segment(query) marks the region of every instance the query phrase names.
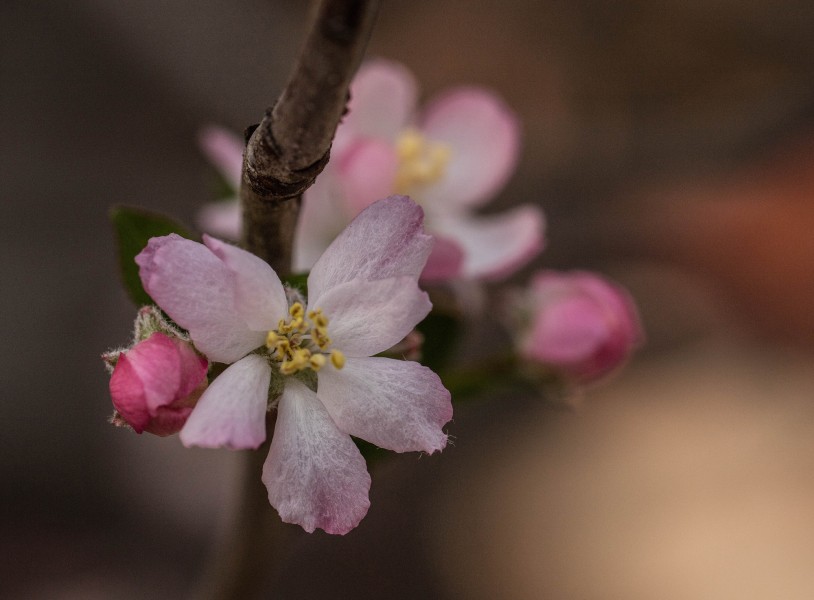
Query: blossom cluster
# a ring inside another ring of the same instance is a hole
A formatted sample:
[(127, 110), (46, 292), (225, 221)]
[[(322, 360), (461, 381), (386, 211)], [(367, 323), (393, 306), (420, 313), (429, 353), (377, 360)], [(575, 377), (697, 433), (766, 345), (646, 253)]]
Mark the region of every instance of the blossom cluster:
[[(330, 162), (305, 197), (295, 239), (295, 270), (307, 274), (306, 291), (285, 284), (266, 262), (229, 242), (204, 234), (201, 243), (173, 234), (153, 237), (136, 257), (141, 287), (156, 305), (140, 310), (131, 347), (106, 353), (115, 423), (159, 435), (178, 433), (183, 445), (254, 450), (271, 438), (262, 476), (270, 501), (284, 521), (343, 535), (355, 527), (368, 511), (371, 480), (355, 437), (396, 452), (438, 452), (448, 444), (445, 428), (452, 418), (452, 398), (440, 375), (419, 362), (423, 337), (415, 328), (434, 309), (429, 295), (442, 289), (458, 295), (458, 312), (474, 303), (459, 296), (476, 291), (489, 301), (486, 284), (514, 275), (540, 253), (544, 245), (544, 217), (537, 205), (526, 205), (488, 216), (476, 212), (500, 191), (517, 163), (520, 131), (516, 117), (494, 93), (474, 87), (453, 88), (416, 111), (417, 85), (404, 66), (381, 60), (364, 64), (353, 84), (348, 115), (337, 131)], [(643, 338), (635, 306), (625, 290), (601, 276), (586, 272), (561, 273), (548, 270), (534, 274), (527, 289), (516, 288), (495, 308), (515, 342), (509, 353), (563, 382), (583, 384), (603, 377), (621, 365)], [(203, 149), (230, 184), (239, 186), (243, 143), (220, 128), (207, 128), (200, 137)], [(240, 207), (235, 201), (208, 205), (200, 216), (203, 229), (232, 241), (239, 237)]]

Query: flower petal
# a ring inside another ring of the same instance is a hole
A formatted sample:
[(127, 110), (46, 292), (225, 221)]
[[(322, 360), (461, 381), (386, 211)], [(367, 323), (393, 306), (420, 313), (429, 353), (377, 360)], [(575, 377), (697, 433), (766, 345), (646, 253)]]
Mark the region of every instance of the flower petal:
[(135, 259), (140, 268), (140, 276), (145, 289), (154, 301), (177, 323), (188, 331), (197, 348), (213, 361), (231, 363), (263, 343), (266, 332), (252, 331), (235, 310), (235, 276), (223, 262), (202, 244), (172, 234), (150, 240), (147, 246)]
[(421, 200), (429, 205), (446, 206), (461, 208), (479, 205), (493, 196), (504, 184), (515, 168), (519, 152), (519, 127), (515, 116), (497, 96), (485, 90), (474, 88), (459, 88), (446, 94), (429, 105), (423, 116), (421, 128), (429, 140), (447, 143), (451, 148), (451, 155), (444, 178), (422, 191)]
[(411, 276), (417, 279), (423, 269), (432, 247), (432, 237), (423, 232), (423, 210), (406, 196), (392, 196), (376, 202), (361, 212), (332, 243), (314, 266), (308, 278), (309, 296), (318, 304), (323, 294), (333, 287), (354, 279), (371, 280), (384, 279), (402, 276)]
[[(116, 408), (127, 419), (128, 412), (133, 408), (132, 404), (123, 402), (123, 398), (131, 398), (133, 391), (141, 391), (145, 407), (150, 415), (154, 415), (158, 407), (170, 404), (180, 396), (179, 391), (182, 379), (181, 366), (181, 358), (176, 344), (165, 334), (157, 332), (121, 355), (111, 378), (110, 387)], [(201, 382), (199, 378), (193, 389)], [(136, 385), (136, 379), (140, 385)]]
[(534, 320), (520, 351), (527, 358), (556, 368), (573, 377), (587, 381), (596, 379), (615, 369), (627, 359), (635, 347), (642, 343), (643, 333), (634, 302), (623, 288), (594, 273), (577, 271), (571, 272), (541, 271), (532, 282)]
[(226, 129), (215, 125), (210, 125), (201, 129), (198, 136), (199, 145), (209, 161), (214, 165), (226, 181), (237, 191), (240, 187), (242, 172), (243, 152), (246, 145), (241, 137)]
[(393, 191), (399, 161), (392, 144), (378, 139), (361, 139), (349, 145), (339, 161), (338, 175), (341, 182), (346, 204), (351, 214), (356, 215), (377, 200), (389, 196)]
[(332, 288), (320, 298), (318, 303), (309, 304), (309, 309), (321, 309), (329, 320), (328, 333), (333, 346), (349, 356), (369, 356), (384, 351), (400, 341), (428, 314), (432, 307), (428, 295), (419, 288), (413, 277), (400, 277), (375, 281), (354, 280)]
[(317, 394), (340, 429), (384, 448), (400, 452), (421, 450), (432, 453), (445, 447), (448, 438), (441, 428), (452, 419), (452, 407), (450, 394), (434, 372), (416, 362), (376, 357), (348, 358), (341, 371), (327, 366), (319, 372)]
[(421, 274), (421, 281), (429, 282), (449, 280), (461, 276), (465, 257), (464, 251), (460, 245), (454, 241), (446, 238), (440, 237), (436, 235), (434, 245), (425, 267)]
[(462, 275), (467, 278), (496, 279), (506, 277), (524, 265), (538, 254), (544, 246), (544, 235), (545, 221), (542, 211), (537, 207), (526, 205), (502, 213), (474, 218), (451, 215), (433, 220), (433, 225), (441, 234), (450, 238), (459, 244), (464, 250), (464, 263), (462, 269)]
[(109, 383), (109, 389), (113, 405), (127, 423), (139, 434), (143, 432), (150, 420), (143, 383), (130, 360), (129, 360), (124, 352), (118, 359)]
[(265, 423), (271, 368), (265, 358), (253, 354), (242, 359), (230, 366), (212, 382), (203, 394), (180, 433), (181, 440), (184, 445), (214, 448), (223, 446), (233, 449), (257, 448), (266, 438)]
[(304, 193), (301, 213), (297, 223), (294, 240), (293, 271), (299, 273), (309, 271), (328, 247), (350, 221), (354, 215), (346, 210), (344, 198), (340, 191), (336, 177), (334, 163), (329, 163), (310, 188)]
[(242, 232), (242, 213), (239, 201), (235, 199), (208, 203), (196, 214), (196, 222), (202, 231), (231, 240), (239, 240)]
[(180, 383), (177, 394), (177, 399), (183, 399), (190, 395), (201, 385), (205, 378), (208, 368), (208, 362), (206, 358), (196, 353), (190, 344), (177, 339), (172, 341), (177, 347), (179, 359), (180, 379)]
[(288, 308), (285, 291), (279, 277), (267, 263), (255, 255), (237, 247), (208, 236), (204, 234), (203, 239), (205, 244), (227, 267), (235, 276), (235, 308), (251, 329), (266, 331), (276, 328), (280, 319), (286, 317)]
[(339, 430), (314, 392), (295, 379), (289, 378), (279, 403), (277, 420), (269, 454), (263, 468), (262, 479), (268, 490), (269, 502), (276, 508), (284, 522), (300, 524), (308, 533), (320, 528), (331, 534), (344, 534), (356, 527), (368, 511), (370, 480), (365, 461), (349, 435)]
[(345, 150), (342, 143), (346, 140), (351, 141), (359, 136), (377, 138), (392, 142), (410, 119), (415, 106), (417, 94), (417, 84), (412, 74), (402, 64), (382, 59), (378, 59), (365, 62), (360, 68), (351, 85), (351, 90), (348, 113), (339, 129), (333, 148), (338, 152)]

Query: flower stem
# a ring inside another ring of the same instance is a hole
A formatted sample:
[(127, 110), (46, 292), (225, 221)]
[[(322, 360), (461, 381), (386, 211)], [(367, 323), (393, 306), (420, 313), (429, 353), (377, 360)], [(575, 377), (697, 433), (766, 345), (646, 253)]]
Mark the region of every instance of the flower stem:
[[(261, 482), (261, 471), (269, 446), (268, 440), (256, 450), (242, 452), (241, 457), (240, 489), (235, 514), (227, 536), (212, 555), (209, 572), (202, 583), (196, 596), (213, 600), (249, 599), (267, 596), (263, 592), (269, 589), (274, 566), (280, 553), (284, 526), (269, 504), (266, 491)], [(270, 432), (273, 428), (274, 420), (273, 415), (266, 421)]]

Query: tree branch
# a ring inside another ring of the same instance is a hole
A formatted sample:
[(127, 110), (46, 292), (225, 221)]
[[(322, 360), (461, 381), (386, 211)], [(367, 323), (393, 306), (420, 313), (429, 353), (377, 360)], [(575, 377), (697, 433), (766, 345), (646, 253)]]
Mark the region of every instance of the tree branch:
[(282, 276), (290, 273), (293, 235), (302, 194), (314, 181), (329, 159), (331, 141), (347, 105), (349, 84), (362, 58), (378, 9), (378, 0), (323, 0), (318, 7), (314, 22), (289, 81), (277, 102), (251, 134), (244, 157), (241, 197), (243, 208), (244, 247), (266, 260)]
[[(321, 0), (314, 21), (287, 86), (273, 108), (267, 111), (261, 123), (251, 131), (244, 156), (241, 191), (244, 247), (269, 263), (281, 277), (290, 274), (294, 231), (303, 192), (311, 185), (327, 163), (334, 134), (346, 107), (350, 82), (362, 58), (378, 9), (378, 0)], [(285, 526), (270, 506), (260, 476), (274, 426), (274, 413), (267, 420), (267, 441), (256, 450), (244, 452), (240, 502), (231, 531), (220, 552), (215, 554), (202, 596), (215, 600), (246, 599), (268, 597), (268, 587), (274, 564), (279, 562), (282, 545), (294, 534), (292, 526)]]

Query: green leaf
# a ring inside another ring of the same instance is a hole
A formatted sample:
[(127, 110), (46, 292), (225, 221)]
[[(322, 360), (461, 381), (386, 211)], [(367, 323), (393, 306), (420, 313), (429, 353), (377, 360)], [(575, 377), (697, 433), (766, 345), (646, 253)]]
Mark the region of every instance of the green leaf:
[(111, 209), (110, 218), (114, 228), (117, 241), (121, 276), (125, 288), (128, 294), (137, 306), (153, 304), (152, 300), (143, 288), (135, 261), (135, 256), (143, 250), (150, 238), (175, 233), (185, 238), (194, 239), (194, 237), (186, 228), (167, 216), (143, 209), (123, 206), (116, 206)]

